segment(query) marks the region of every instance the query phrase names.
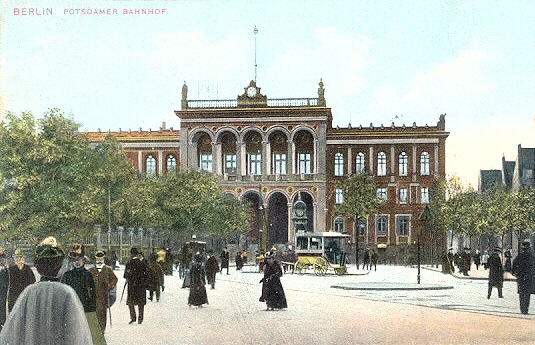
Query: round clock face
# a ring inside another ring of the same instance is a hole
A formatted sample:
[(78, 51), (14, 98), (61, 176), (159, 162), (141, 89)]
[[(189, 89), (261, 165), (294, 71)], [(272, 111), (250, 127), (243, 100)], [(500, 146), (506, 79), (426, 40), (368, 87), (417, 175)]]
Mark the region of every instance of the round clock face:
[(304, 214), (304, 210), (302, 209), (297, 209), (296, 212), (296, 214), (298, 217), (302, 217)]
[(250, 97), (255, 97), (257, 93), (256, 87), (252, 87), (252, 86), (247, 89), (247, 95)]

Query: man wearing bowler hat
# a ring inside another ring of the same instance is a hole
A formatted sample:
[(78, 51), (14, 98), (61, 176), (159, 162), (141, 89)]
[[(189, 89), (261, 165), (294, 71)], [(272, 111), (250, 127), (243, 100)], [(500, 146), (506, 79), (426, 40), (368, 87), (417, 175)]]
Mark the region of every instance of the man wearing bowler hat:
[(110, 293), (116, 286), (118, 280), (111, 267), (104, 264), (105, 258), (105, 253), (102, 251), (97, 251), (95, 255), (95, 266), (89, 269), (90, 273), (92, 274), (95, 284), (97, 295), (97, 307), (96, 309), (98, 321), (103, 332), (105, 331), (107, 319), (107, 311), (109, 304)]
[(521, 246), (521, 250), (518, 256), (513, 260), (513, 269), (512, 273), (517, 277), (517, 291), (519, 295), (520, 309), (522, 314), (528, 314), (531, 294), (535, 294), (535, 266), (534, 258), (531, 252), (531, 246), (529, 241), (524, 241)]
[[(127, 294), (127, 305), (129, 306), (130, 316), (130, 320), (129, 325), (137, 321), (139, 325), (142, 323), (144, 316), (144, 306), (146, 303), (146, 291), (149, 274), (148, 267), (141, 259), (140, 253), (136, 247), (131, 247), (131, 259), (127, 264), (125, 268), (124, 278), (126, 279), (128, 287)], [(139, 315), (136, 317), (135, 305), (138, 306)]]

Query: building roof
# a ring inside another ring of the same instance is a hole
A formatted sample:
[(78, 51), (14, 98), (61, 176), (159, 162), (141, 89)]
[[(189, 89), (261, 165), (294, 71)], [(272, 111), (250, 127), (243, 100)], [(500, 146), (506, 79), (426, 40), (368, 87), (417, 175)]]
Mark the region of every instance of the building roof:
[(478, 181), (478, 192), (485, 192), (497, 184), (502, 186), (502, 170), (480, 170)]

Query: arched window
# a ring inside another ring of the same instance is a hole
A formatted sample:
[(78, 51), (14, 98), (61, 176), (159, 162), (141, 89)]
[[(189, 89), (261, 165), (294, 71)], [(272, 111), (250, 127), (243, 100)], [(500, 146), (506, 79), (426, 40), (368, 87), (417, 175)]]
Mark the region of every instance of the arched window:
[(399, 172), (399, 176), (407, 176), (408, 172), (408, 156), (406, 152), (401, 152), (398, 157)]
[(155, 177), (156, 175), (156, 160), (154, 156), (150, 155), (146, 158), (146, 169), (147, 177)]
[(335, 176), (343, 176), (344, 174), (344, 157), (342, 153), (339, 152), (335, 154), (334, 171)]
[(430, 157), (429, 153), (424, 151), (424, 152), (421, 153), (420, 162), (420, 174), (423, 175), (429, 175), (430, 173)]
[(377, 175), (380, 176), (384, 176), (386, 175), (387, 165), (387, 157), (385, 152), (379, 152), (377, 158)]
[(167, 158), (167, 171), (170, 172), (176, 172), (176, 158), (174, 154), (169, 154)]
[(365, 173), (365, 157), (364, 153), (360, 152), (356, 155), (356, 172), (357, 174), (361, 174)]

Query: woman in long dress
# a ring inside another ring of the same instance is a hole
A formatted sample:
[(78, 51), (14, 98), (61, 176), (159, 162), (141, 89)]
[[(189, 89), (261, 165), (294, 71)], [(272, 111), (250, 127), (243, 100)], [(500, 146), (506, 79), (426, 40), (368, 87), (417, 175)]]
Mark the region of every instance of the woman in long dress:
[(260, 298), (260, 302), (266, 302), (268, 310), (287, 308), (287, 303), (284, 291), (280, 279), (283, 274), (281, 267), (277, 261), (275, 261), (273, 252), (265, 252), (264, 257), (265, 264), (264, 271), (264, 278), (259, 282), (263, 283), (262, 288), (262, 294)]
[(191, 305), (200, 307), (204, 304), (208, 304), (207, 295), (205, 286), (206, 282), (206, 278), (205, 270), (202, 263), (202, 256), (199, 252), (195, 256), (190, 272), (190, 291), (188, 299), (188, 305), (191, 306)]

